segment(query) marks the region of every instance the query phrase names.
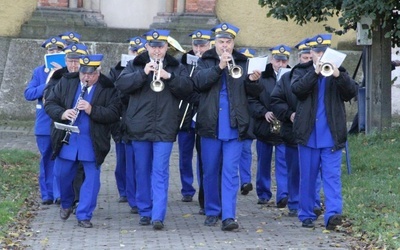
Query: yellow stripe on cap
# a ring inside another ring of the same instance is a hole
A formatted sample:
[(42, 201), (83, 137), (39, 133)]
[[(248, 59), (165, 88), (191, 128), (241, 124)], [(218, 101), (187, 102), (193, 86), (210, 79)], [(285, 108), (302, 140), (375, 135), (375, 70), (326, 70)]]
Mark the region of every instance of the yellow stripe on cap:
[(303, 44), (299, 46), (298, 49), (299, 50), (310, 49), (308, 45), (304, 44)]
[(84, 60), (89, 58), (86, 57), (84, 58), (80, 58), (79, 61), (80, 64), (86, 66), (91, 66), (96, 67), (100, 66), (101, 62), (99, 61), (88, 61)]
[(67, 49), (64, 51), (66, 54), (71, 53), (77, 53), (82, 55), (86, 55), (87, 53), (87, 51), (79, 49), (78, 49), (74, 51), (70, 49)]
[(167, 41), (168, 37), (169, 36), (159, 36), (156, 38), (155, 38), (152, 36), (146, 36), (146, 40), (149, 41), (158, 40)]
[(286, 51), (282, 52), (279, 50), (272, 50), (272, 55), (279, 54), (283, 54), (289, 56), (290, 56), (290, 52), (285, 50)]
[(75, 36), (71, 38), (71, 37), (67, 35), (63, 35), (62, 37), (61, 35), (61, 39), (66, 40), (71, 40), (78, 43), (79, 41), (80, 40), (76, 37)]
[(197, 35), (192, 35), (192, 39), (197, 40), (210, 40), (211, 38), (211, 36), (205, 35), (200, 36), (202, 37), (195, 36)]
[(224, 30), (221, 28), (217, 28), (215, 31), (216, 35), (217, 34), (221, 32), (224, 32), (232, 34), (235, 38), (237, 34), (234, 30), (227, 28), (229, 29)]

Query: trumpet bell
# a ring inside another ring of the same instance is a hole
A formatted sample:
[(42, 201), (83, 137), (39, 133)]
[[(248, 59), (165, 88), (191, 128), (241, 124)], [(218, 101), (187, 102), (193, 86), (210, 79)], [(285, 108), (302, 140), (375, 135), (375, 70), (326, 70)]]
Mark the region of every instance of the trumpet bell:
[(326, 77), (331, 76), (333, 73), (334, 72), (333, 67), (331, 63), (323, 63), (321, 67), (321, 75), (325, 76)]
[(238, 65), (234, 65), (234, 66), (230, 68), (229, 72), (232, 77), (236, 79), (241, 77), (243, 73), (243, 71), (242, 67)]
[(156, 80), (158, 79), (154, 80), (150, 83), (150, 88), (155, 92), (159, 92), (163, 91), (165, 85), (164, 84), (161, 80)]

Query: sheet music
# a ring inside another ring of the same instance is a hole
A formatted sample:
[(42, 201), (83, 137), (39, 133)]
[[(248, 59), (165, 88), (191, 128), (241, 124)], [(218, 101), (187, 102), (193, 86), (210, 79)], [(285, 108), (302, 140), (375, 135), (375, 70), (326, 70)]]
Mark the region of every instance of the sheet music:
[(187, 55), (187, 64), (190, 65), (197, 65), (197, 60), (198, 62), (199, 57), (194, 55), (188, 54)]
[(247, 74), (251, 74), (256, 70), (258, 70), (262, 72), (265, 71), (265, 68), (268, 61), (268, 56), (264, 56), (266, 57), (261, 57), (249, 58), (248, 61), (248, 70)]
[(66, 66), (65, 59), (65, 53), (61, 52), (63, 53), (46, 54), (44, 57), (45, 65), (46, 69), (47, 68), (50, 70), (54, 68), (55, 67), (51, 64), (53, 63), (56, 63), (60, 65), (61, 67), (65, 67)]
[(126, 67), (126, 66), (128, 62), (128, 61), (132, 60), (136, 57), (135, 55), (123, 54), (121, 56), (121, 65), (122, 67)]
[(61, 123), (55, 122), (54, 123), (56, 129), (65, 130), (67, 131), (68, 130), (75, 133), (80, 133), (80, 131), (78, 127), (79, 126), (74, 126)]
[(286, 73), (292, 70), (290, 69), (292, 68), (280, 68), (278, 72), (276, 81), (279, 81), (282, 76)]
[(340, 67), (347, 55), (343, 53), (330, 48), (327, 48), (320, 60), (320, 62), (327, 63), (331, 63), (335, 65), (336, 67)]

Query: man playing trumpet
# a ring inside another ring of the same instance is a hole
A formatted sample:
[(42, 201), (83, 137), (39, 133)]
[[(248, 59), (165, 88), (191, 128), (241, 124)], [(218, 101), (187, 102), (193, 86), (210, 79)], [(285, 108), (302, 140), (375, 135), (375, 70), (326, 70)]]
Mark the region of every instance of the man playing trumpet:
[(213, 28), (215, 35), (215, 48), (205, 52), (199, 62), (194, 78), (195, 89), (199, 91), (200, 95), (196, 124), (196, 128), (201, 138), (201, 158), (203, 165), (203, 179), (206, 219), (204, 223), (207, 226), (215, 226), (220, 215), (222, 219), (222, 230), (229, 231), (239, 228), (236, 219), (236, 204), (239, 185), (238, 167), (242, 149), (242, 140), (246, 135), (249, 125), (250, 118), (247, 99), (248, 95), (258, 95), (263, 88), (257, 82), (262, 72), (258, 71), (248, 75), (246, 65), (247, 57), (234, 49), (234, 39), (240, 29), (225, 22)]
[(298, 100), (293, 126), (294, 135), (298, 144), (300, 169), (300, 196), (298, 217), (302, 223), (303, 227), (312, 228), (317, 217), (313, 210), (315, 201), (315, 188), (318, 172), (321, 170), (325, 201), (326, 211), (324, 215), (324, 222), (326, 229), (333, 230), (336, 226), (341, 224), (342, 205), (341, 184), (341, 166), (342, 150), (345, 146), (347, 138), (346, 118), (344, 102), (351, 100), (357, 94), (357, 85), (349, 76), (345, 69), (332, 64), (332, 75), (324, 77), (321, 73), (323, 65), (319, 61), (324, 52), (331, 44), (331, 34), (321, 34), (310, 38), (308, 44), (311, 48), (312, 61), (301, 65), (293, 70), (292, 81), (292, 91)]
[(154, 230), (160, 230), (164, 228), (164, 220), (166, 215), (169, 179), (169, 162), (173, 144), (176, 139), (180, 121), (179, 116), (179, 103), (193, 91), (193, 84), (185, 67), (179, 63), (176, 59), (167, 53), (168, 45), (167, 41), (169, 34), (169, 30), (152, 30), (144, 34), (147, 41), (146, 46), (147, 50), (130, 61), (115, 82), (116, 88), (124, 94), (129, 95), (129, 102), (126, 114), (126, 124), (128, 139), (132, 141), (135, 158), (136, 178), (138, 188), (136, 194), (138, 211), (140, 215), (139, 225), (149, 225), (153, 223)]

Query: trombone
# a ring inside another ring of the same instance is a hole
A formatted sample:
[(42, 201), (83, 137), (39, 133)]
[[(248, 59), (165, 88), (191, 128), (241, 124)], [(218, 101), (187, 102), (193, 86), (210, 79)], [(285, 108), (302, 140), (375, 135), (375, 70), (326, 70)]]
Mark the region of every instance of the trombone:
[(161, 75), (161, 71), (163, 67), (163, 64), (161, 60), (158, 60), (156, 61), (158, 65), (156, 69), (157, 71), (157, 75), (155, 71), (153, 74), (153, 79), (151, 83), (150, 84), (150, 88), (155, 92), (160, 92), (164, 89), (165, 85), (161, 79), (160, 80)]

